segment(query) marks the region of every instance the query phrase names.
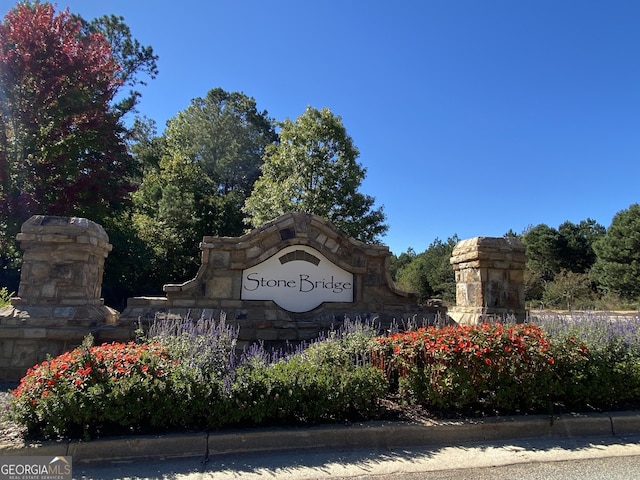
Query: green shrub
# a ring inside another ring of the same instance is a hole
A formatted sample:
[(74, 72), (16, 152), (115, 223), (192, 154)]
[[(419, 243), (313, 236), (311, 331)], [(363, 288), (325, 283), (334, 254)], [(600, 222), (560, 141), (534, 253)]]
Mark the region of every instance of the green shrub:
[(618, 315), (608, 312), (574, 312), (568, 315), (559, 315), (540, 312), (537, 316), (537, 321), (552, 340), (552, 349), (556, 358), (556, 374), (561, 379), (559, 397), (559, 402), (574, 410), (603, 409), (617, 409), (637, 406), (640, 402), (640, 315), (630, 316)]
[(310, 344), (304, 351), (305, 358), (310, 362), (318, 364), (328, 363), (339, 366), (371, 364), (371, 354), (373, 343), (379, 332), (372, 322), (365, 322), (358, 319), (354, 321), (346, 318), (339, 329), (332, 330), (318, 340)]
[[(570, 409), (579, 410), (602, 409), (606, 410), (635, 407), (640, 403), (640, 351), (635, 347), (626, 344), (619, 339), (611, 339), (608, 343), (585, 344), (571, 336), (554, 339), (554, 349), (559, 360), (556, 372), (561, 381), (558, 401)], [(578, 345), (579, 355), (572, 351), (571, 346)]]
[(339, 329), (330, 331), (298, 353), (280, 358), (268, 354), (255, 345), (251, 354), (242, 359), (232, 386), (231, 397), (236, 406), (230, 414), (240, 423), (293, 424), (309, 424), (337, 420), (371, 419), (379, 414), (380, 400), (386, 396), (388, 389), (388, 382), (380, 370), (372, 366), (370, 359), (372, 343), (378, 332), (371, 323), (346, 319)]
[(226, 325), (226, 315), (222, 312), (218, 321), (212, 318), (192, 319), (188, 314), (185, 318), (175, 317), (156, 318), (147, 334), (146, 342), (161, 344), (170, 357), (174, 359), (179, 376), (186, 381), (180, 383), (180, 391), (176, 393), (187, 407), (188, 411), (182, 422), (185, 427), (198, 429), (207, 428), (219, 428), (231, 423), (236, 415), (230, 409), (229, 389), (235, 375), (238, 328)]
[(91, 346), (92, 339), (88, 338), (82, 346), (31, 368), (14, 391), (11, 406), (11, 418), (26, 426), (30, 434), (51, 437), (87, 437), (117, 433), (145, 432), (175, 428), (181, 425), (184, 418), (189, 418), (189, 410), (182, 397), (189, 385), (189, 379), (182, 377), (181, 371), (159, 344), (122, 344), (116, 343)]
[(555, 360), (550, 351), (550, 343), (536, 325), (516, 325), (509, 328), (499, 324), (484, 324), (479, 326), (452, 326), (441, 328), (429, 327), (379, 338), (374, 347), (374, 362), (393, 381), (401, 396), (410, 403), (418, 403), (440, 411), (473, 412), (493, 413), (498, 412), (527, 412), (547, 409), (552, 401), (558, 383), (553, 368)]
[(13, 292), (9, 292), (7, 288), (6, 287), (2, 287), (1, 289), (0, 287), (0, 308), (10, 304), (11, 298), (12, 298), (14, 294)]
[(242, 366), (238, 369), (231, 396), (236, 403), (235, 407), (240, 416), (240, 422), (275, 424), (310, 424), (322, 422), (373, 418), (379, 411), (379, 400), (385, 396), (388, 388), (386, 380), (380, 370), (370, 365), (351, 366), (309, 361), (304, 354), (297, 354), (270, 364)]

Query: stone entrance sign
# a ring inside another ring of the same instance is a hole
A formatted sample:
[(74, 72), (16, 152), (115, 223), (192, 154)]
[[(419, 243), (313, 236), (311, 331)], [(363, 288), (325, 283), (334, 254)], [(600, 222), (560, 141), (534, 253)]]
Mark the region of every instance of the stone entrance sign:
[(389, 272), (391, 253), (386, 246), (365, 244), (349, 237), (322, 218), (312, 214), (292, 213), (284, 215), (241, 237), (204, 237), (201, 243), (201, 265), (195, 277), (183, 283), (164, 285), (165, 297), (131, 297), (122, 315), (104, 305), (100, 297), (104, 260), (112, 248), (103, 227), (87, 219), (37, 215), (26, 221), (17, 237), (24, 252), (19, 292), (10, 305), (0, 309), (0, 380), (17, 380), (35, 363), (78, 346), (86, 334), (91, 333), (99, 341), (126, 341), (134, 339), (136, 329), (159, 316), (217, 317), (224, 311), (227, 323), (239, 327), (239, 348), (262, 340), (267, 347), (316, 339), (319, 334), (342, 324), (344, 318), (374, 320), (379, 327), (386, 330), (394, 320), (401, 329), (410, 322), (414, 325), (455, 322), (468, 324), (503, 319), (508, 316), (520, 321), (525, 317), (524, 288), (525, 248), (517, 239), (478, 237), (458, 242), (450, 260), (456, 275), (457, 305), (449, 309), (418, 305), (416, 295), (396, 290)]
[(227, 323), (240, 325), (240, 340), (249, 343), (259, 340), (275, 342), (310, 340), (333, 325), (341, 324), (345, 316), (351, 318), (376, 319), (383, 327), (395, 319), (401, 324), (406, 319), (433, 321), (440, 311), (435, 308), (419, 306), (415, 295), (397, 290), (389, 274), (391, 254), (387, 246), (365, 244), (349, 237), (326, 220), (313, 214), (291, 213), (282, 216), (240, 237), (204, 237), (201, 245), (201, 266), (195, 278), (184, 283), (164, 285), (165, 297), (141, 297), (129, 299), (127, 307), (121, 316), (121, 321), (133, 323), (139, 318), (151, 320), (158, 311), (198, 317), (203, 314), (216, 316), (221, 310), (226, 313)]
[(325, 302), (352, 303), (354, 299), (354, 291), (353, 274), (332, 263), (318, 251), (306, 245), (298, 245), (284, 248), (268, 259), (250, 268), (243, 270), (242, 277), (241, 300), (271, 300), (284, 309), (291, 312), (308, 312)]

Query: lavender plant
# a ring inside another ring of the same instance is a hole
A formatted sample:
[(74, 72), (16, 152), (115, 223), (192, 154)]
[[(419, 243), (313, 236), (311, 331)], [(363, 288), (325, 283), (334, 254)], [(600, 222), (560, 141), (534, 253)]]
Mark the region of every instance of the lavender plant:
[(545, 329), (550, 337), (560, 337), (571, 336), (579, 339), (593, 349), (605, 348), (615, 344), (620, 344), (631, 350), (640, 349), (640, 313), (625, 315), (613, 312), (595, 311), (577, 311), (566, 313), (549, 312), (540, 310), (536, 312), (530, 320)]
[[(592, 408), (599, 409), (624, 408), (636, 405), (640, 400), (640, 315), (623, 315), (612, 312), (571, 312), (567, 314), (560, 314), (540, 311), (535, 313), (534, 321), (546, 331), (552, 341), (554, 353), (558, 361), (556, 371), (561, 380), (562, 390), (558, 395), (566, 405), (576, 408)], [(577, 345), (581, 354), (575, 355)]]
[(231, 393), (236, 374), (236, 348), (239, 328), (226, 324), (226, 314), (221, 312), (217, 321), (212, 316), (193, 319), (189, 311), (185, 317), (167, 314), (161, 315), (157, 314), (147, 333), (147, 342), (161, 344), (171, 358), (176, 362), (178, 371), (174, 388), (177, 404), (184, 405), (182, 414), (186, 424), (196, 428), (206, 427), (217, 428), (226, 424), (232, 416)]
[(197, 320), (192, 318), (189, 311), (185, 317), (166, 315), (161, 318), (157, 315), (154, 321), (151, 325), (147, 336), (149, 341), (161, 343), (173, 357), (179, 359), (186, 368), (193, 369), (207, 375), (212, 374), (221, 379), (231, 374), (234, 370), (236, 362), (236, 347), (239, 329), (226, 324), (226, 314), (222, 310), (218, 322), (212, 317), (201, 317)]
[(371, 353), (373, 341), (380, 333), (376, 320), (362, 320), (359, 316), (352, 320), (345, 316), (342, 324), (337, 328), (333, 328), (322, 334), (304, 349), (303, 355), (309, 361), (319, 365), (327, 363), (338, 366), (358, 366), (371, 364)]
[(158, 316), (149, 330), (148, 341), (161, 343), (172, 357), (178, 359), (185, 377), (193, 379), (184, 385), (183, 395), (189, 397), (190, 415), (194, 422), (213, 428), (231, 425), (247, 425), (263, 423), (311, 423), (352, 416), (362, 418), (375, 414), (379, 400), (386, 392), (386, 382), (381, 372), (371, 365), (370, 352), (371, 342), (378, 332), (374, 322), (345, 318), (341, 326), (321, 334), (313, 342), (276, 350), (267, 350), (262, 342), (257, 342), (244, 349), (241, 355), (236, 356), (238, 329), (227, 326), (223, 312), (219, 321), (209, 318), (192, 319), (188, 314), (185, 318), (174, 316)]

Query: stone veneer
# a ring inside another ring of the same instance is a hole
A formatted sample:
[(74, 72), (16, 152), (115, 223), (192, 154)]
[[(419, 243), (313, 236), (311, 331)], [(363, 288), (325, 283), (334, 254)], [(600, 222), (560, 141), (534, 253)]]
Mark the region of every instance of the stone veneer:
[[(157, 298), (143, 297), (129, 299), (121, 318), (122, 323), (134, 324), (139, 318), (148, 321), (158, 313), (169, 313), (198, 318), (202, 315), (216, 317), (224, 311), (228, 323), (240, 326), (239, 340), (243, 345), (260, 339), (268, 344), (309, 340), (330, 328), (341, 324), (345, 316), (351, 318), (376, 319), (383, 326), (391, 323), (394, 319), (400, 323), (409, 319), (433, 322), (441, 311), (435, 308), (419, 306), (415, 295), (397, 290), (389, 274), (391, 253), (387, 246), (366, 244), (349, 237), (322, 218), (312, 214), (293, 213), (284, 215), (241, 237), (204, 237), (201, 245), (201, 266), (195, 278), (184, 283), (164, 285), (166, 296)], [(337, 266), (354, 275), (354, 302), (337, 303), (327, 302), (308, 312), (295, 313), (284, 310), (271, 301), (241, 300), (242, 270), (257, 265), (290, 245), (305, 245), (315, 249)]]
[(47, 355), (55, 356), (80, 344), (87, 334), (96, 332), (103, 326), (116, 323), (119, 313), (105, 306), (100, 298), (104, 261), (112, 247), (108, 242), (108, 236), (101, 226), (85, 218), (45, 216), (37, 214), (24, 223), (17, 238), (24, 252), (18, 296), (13, 298), (10, 305), (0, 309), (0, 380), (18, 380), (29, 367), (46, 359)]
[[(457, 306), (448, 310), (418, 305), (415, 295), (397, 290), (389, 274), (390, 252), (387, 246), (365, 244), (350, 238), (327, 221), (312, 214), (293, 213), (282, 216), (241, 237), (204, 237), (201, 246), (201, 266), (195, 278), (184, 283), (164, 285), (165, 297), (132, 297), (122, 315), (105, 306), (100, 298), (104, 261), (112, 247), (103, 228), (88, 219), (72, 217), (34, 216), (25, 223), (17, 237), (24, 252), (19, 292), (10, 305), (0, 309), (0, 381), (17, 380), (33, 365), (79, 345), (87, 334), (92, 333), (97, 341), (127, 341), (135, 338), (136, 327), (148, 325), (155, 317), (182, 316), (218, 318), (224, 311), (228, 323), (239, 327), (240, 347), (261, 340), (269, 347), (313, 339), (330, 328), (340, 326), (345, 317), (377, 321), (385, 329), (395, 320), (401, 327), (409, 321), (420, 324), (453, 321), (469, 324), (502, 319), (509, 314), (521, 321), (525, 317), (524, 288), (525, 248), (517, 239), (477, 237), (459, 242), (454, 249), (451, 260), (455, 272), (457, 287)], [(326, 302), (308, 312), (292, 313), (280, 307), (270, 300), (241, 300), (243, 270), (255, 267), (287, 247), (303, 245), (314, 249), (332, 263), (353, 276), (353, 302)]]
[(514, 318), (518, 321), (523, 321), (526, 315), (524, 289), (524, 274), (526, 262), (525, 247), (517, 238), (477, 237), (461, 241), (454, 247), (450, 261), (455, 271), (456, 285), (456, 306), (449, 309), (448, 316), (460, 324), (476, 324), (485, 321), (501, 320), (507, 317)]

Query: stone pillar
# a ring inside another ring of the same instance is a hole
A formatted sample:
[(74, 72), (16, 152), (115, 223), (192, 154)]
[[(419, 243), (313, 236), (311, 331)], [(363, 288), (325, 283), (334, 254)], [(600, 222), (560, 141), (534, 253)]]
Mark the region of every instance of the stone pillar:
[(476, 324), (488, 321), (502, 321), (508, 318), (519, 322), (524, 321), (526, 314), (524, 294), (524, 273), (526, 261), (525, 247), (519, 240), (512, 238), (477, 237), (461, 241), (454, 247), (450, 261), (454, 269), (456, 281), (456, 306), (448, 310), (448, 315), (459, 324)]
[(85, 218), (43, 216), (39, 215), (32, 217), (23, 224), (21, 231), (16, 237), (24, 252), (18, 296), (14, 303), (22, 305), (102, 305), (101, 295), (104, 261), (112, 247), (108, 242), (108, 236), (101, 226)]
[(55, 356), (80, 344), (87, 334), (96, 332), (103, 326), (117, 322), (118, 313), (104, 305), (100, 297), (105, 259), (112, 247), (108, 242), (108, 236), (101, 226), (85, 218), (35, 215), (23, 224), (21, 231), (16, 237), (24, 251), (18, 296), (12, 299), (11, 305), (0, 309), (0, 380), (15, 380), (20, 378), (28, 368), (45, 359), (47, 355)]

